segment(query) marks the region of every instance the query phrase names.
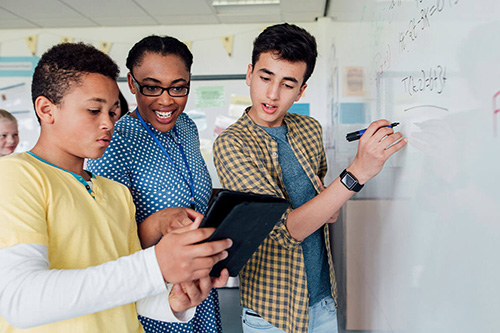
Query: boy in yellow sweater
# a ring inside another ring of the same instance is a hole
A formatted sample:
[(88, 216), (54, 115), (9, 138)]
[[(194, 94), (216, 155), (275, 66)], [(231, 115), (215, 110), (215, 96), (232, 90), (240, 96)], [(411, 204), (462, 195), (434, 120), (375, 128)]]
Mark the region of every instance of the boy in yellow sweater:
[(117, 66), (107, 55), (88, 45), (67, 43), (52, 47), (41, 58), (35, 70), (32, 86), (32, 99), (41, 127), (40, 139), (31, 151), (1, 158), (0, 166), (0, 332), (15, 332), (21, 329), (31, 328), (30, 332), (143, 332), (136, 313), (166, 321), (188, 321), (194, 313), (194, 307), (207, 297), (211, 288), (225, 285), (228, 276), (227, 272), (217, 279), (211, 279), (208, 274), (214, 264), (228, 255), (225, 249), (232, 245), (230, 240), (200, 244), (195, 244), (209, 237), (213, 230), (197, 229), (202, 216), (174, 209), (170, 219), (153, 221), (153, 227), (163, 230), (158, 224), (194, 218), (196, 222), (166, 235), (154, 246), (142, 251), (137, 234), (134, 205), (128, 189), (119, 183), (91, 174), (83, 169), (85, 158), (100, 158), (109, 144), (115, 123), (119, 116), (119, 93), (116, 81), (119, 71)]

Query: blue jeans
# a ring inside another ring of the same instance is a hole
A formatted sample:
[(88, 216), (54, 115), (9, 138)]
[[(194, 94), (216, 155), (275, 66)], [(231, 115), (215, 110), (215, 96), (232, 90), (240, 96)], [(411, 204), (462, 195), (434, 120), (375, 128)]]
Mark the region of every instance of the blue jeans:
[[(337, 320), (337, 313), (335, 307), (335, 303), (332, 297), (328, 296), (315, 304), (309, 307), (309, 324), (308, 333), (338, 333)], [(259, 316), (252, 310), (247, 308), (243, 308), (242, 317), (242, 327), (244, 333), (283, 333), (285, 332), (275, 327)]]

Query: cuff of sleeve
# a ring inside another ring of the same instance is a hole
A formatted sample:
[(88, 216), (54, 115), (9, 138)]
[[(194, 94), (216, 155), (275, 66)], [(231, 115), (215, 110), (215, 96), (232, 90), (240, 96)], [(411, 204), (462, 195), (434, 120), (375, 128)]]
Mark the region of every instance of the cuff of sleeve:
[(142, 316), (160, 321), (182, 323), (191, 320), (194, 316), (196, 307), (191, 308), (183, 312), (177, 313), (173, 313), (169, 303), (169, 295), (173, 285), (164, 281), (156, 256), (154, 249), (155, 247), (153, 246), (144, 250), (146, 260), (148, 277), (158, 292), (158, 294), (140, 300), (136, 302), (137, 313)]
[(191, 308), (183, 312), (175, 313), (172, 310), (169, 303), (169, 295), (173, 285), (168, 283), (167, 282), (165, 291), (155, 296), (149, 297), (136, 302), (137, 313), (142, 316), (155, 320), (166, 322), (181, 323), (187, 322), (193, 318), (195, 313), (196, 307)]
[(280, 221), (276, 225), (270, 235), (270, 237), (280, 245), (287, 249), (293, 249), (301, 244), (303, 242), (298, 241), (291, 236), (286, 226), (286, 221), (291, 210), (290, 207), (283, 215)]

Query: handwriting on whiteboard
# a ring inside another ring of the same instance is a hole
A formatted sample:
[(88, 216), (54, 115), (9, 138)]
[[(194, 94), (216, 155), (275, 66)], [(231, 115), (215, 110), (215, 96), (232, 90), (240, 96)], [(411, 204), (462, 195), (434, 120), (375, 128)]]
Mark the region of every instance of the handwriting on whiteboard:
[(411, 96), (415, 94), (420, 92), (427, 91), (435, 92), (441, 94), (444, 90), (447, 78), (446, 73), (446, 67), (439, 65), (434, 68), (430, 68), (428, 71), (424, 70), (420, 70), (420, 74), (417, 78), (411, 75), (405, 77), (400, 81), (403, 83), (405, 91)]
[[(409, 44), (417, 39), (421, 32), (431, 27), (431, 18), (436, 15), (442, 12), (446, 7), (447, 2), (450, 8), (454, 6), (460, 1), (458, 0), (436, 0), (436, 4), (425, 7), (420, 9), (419, 15), (415, 18), (413, 18), (409, 21), (407, 30), (400, 32), (399, 37), (399, 46), (400, 52), (409, 52), (408, 48)], [(422, 0), (416, 0), (418, 8)]]
[(500, 107), (497, 102), (500, 98), (499, 99), (500, 93), (500, 91), (493, 95), (493, 129), (494, 137), (497, 137), (498, 132), (497, 127), (497, 118), (500, 113)]
[(400, 7), (402, 4), (402, 0), (391, 0), (390, 3), (391, 1), (389, 8), (389, 10), (393, 10), (396, 6)]
[(372, 65), (375, 70), (375, 73), (373, 77), (375, 80), (391, 67), (391, 49), (389, 44), (387, 44), (385, 51), (386, 52), (378, 52), (374, 57), (372, 61)]
[(405, 109), (404, 108), (404, 112), (410, 111), (411, 110), (423, 108), (428, 109), (437, 109), (445, 111), (449, 111), (448, 110), (447, 108), (435, 105), (418, 105), (416, 106)]

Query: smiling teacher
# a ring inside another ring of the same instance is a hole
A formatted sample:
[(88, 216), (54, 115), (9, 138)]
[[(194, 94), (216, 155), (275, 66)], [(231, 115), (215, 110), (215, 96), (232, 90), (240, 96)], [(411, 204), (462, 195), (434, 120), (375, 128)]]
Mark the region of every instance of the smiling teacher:
[[(154, 245), (165, 233), (183, 225), (190, 219), (198, 218), (206, 211), (212, 188), (211, 180), (205, 163), (201, 154), (197, 128), (192, 120), (183, 112), (187, 102), (190, 85), (190, 72), (193, 56), (185, 44), (172, 37), (149, 36), (136, 43), (129, 52), (126, 63), (129, 72), (127, 78), (130, 91), (134, 94), (137, 102), (137, 109), (117, 122), (111, 143), (101, 159), (88, 161), (89, 170), (98, 174), (117, 181), (130, 188), (137, 210), (136, 218), (139, 225), (139, 234), (143, 247)], [(217, 291), (213, 288), (209, 296), (197, 307), (194, 319), (184, 323), (166, 323), (139, 316), (146, 332), (222, 332)], [(159, 219), (178, 214), (178, 224), (163, 225), (159, 223), (154, 227), (143, 221), (155, 218)], [(228, 273), (225, 269), (223, 279), (227, 282)], [(171, 259), (176, 260), (174, 254)]]

